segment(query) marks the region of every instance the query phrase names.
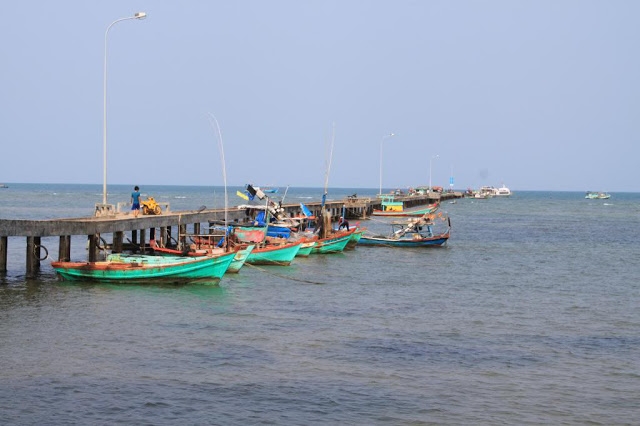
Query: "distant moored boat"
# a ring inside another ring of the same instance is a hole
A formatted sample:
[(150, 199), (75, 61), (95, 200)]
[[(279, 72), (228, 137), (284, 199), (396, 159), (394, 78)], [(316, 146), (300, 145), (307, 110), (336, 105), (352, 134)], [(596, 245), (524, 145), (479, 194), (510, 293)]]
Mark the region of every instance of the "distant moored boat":
[(588, 191), (585, 196), (586, 199), (609, 199), (611, 195), (605, 192), (600, 192)]

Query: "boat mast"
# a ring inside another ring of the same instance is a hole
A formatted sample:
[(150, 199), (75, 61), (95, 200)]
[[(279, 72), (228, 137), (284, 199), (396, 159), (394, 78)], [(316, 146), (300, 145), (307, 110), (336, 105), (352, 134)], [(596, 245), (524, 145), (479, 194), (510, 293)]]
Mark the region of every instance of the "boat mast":
[(332, 134), (330, 146), (329, 155), (327, 166), (325, 173), (325, 179), (324, 192), (322, 198), (321, 209), (321, 213), (323, 224), (323, 235), (321, 235), (321, 238), (326, 238), (328, 235), (328, 229), (331, 225), (331, 220), (327, 217), (325, 208), (326, 198), (328, 191), (328, 185), (330, 172), (332, 161), (333, 150), (335, 138), (335, 123), (333, 123), (332, 128)]
[(224, 188), (224, 220), (225, 228), (224, 245), (226, 249), (228, 241), (227, 239), (228, 217), (228, 199), (227, 188), (226, 165), (222, 137), (219, 124), (217, 120), (213, 114), (209, 112), (209, 118), (211, 126), (215, 123), (215, 130), (217, 131), (218, 141), (218, 145), (221, 157), (222, 169)]

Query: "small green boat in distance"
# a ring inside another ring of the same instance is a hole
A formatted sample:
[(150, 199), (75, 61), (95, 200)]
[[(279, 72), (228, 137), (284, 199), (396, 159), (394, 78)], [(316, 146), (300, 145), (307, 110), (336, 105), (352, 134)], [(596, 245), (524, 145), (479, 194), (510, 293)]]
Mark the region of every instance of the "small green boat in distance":
[(89, 262), (82, 262), (64, 261), (52, 262), (52, 267), (63, 279), (73, 281), (87, 281), (113, 283), (155, 283), (159, 282), (182, 283), (200, 281), (211, 283), (218, 283), (237, 254), (233, 252), (215, 256), (167, 256), (112, 254), (108, 255), (105, 261)]
[(608, 199), (612, 196), (611, 195), (605, 192), (600, 192), (588, 191), (585, 196), (586, 199)]

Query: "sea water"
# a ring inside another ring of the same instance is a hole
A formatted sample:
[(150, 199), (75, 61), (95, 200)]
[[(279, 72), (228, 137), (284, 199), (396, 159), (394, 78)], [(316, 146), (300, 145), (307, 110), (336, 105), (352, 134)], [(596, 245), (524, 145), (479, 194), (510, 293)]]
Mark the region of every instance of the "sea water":
[[(3, 424), (339, 424), (637, 424), (640, 392), (640, 194), (613, 193), (610, 200), (586, 200), (581, 192), (515, 192), (511, 198), (463, 199), (441, 205), (451, 218), (452, 236), (445, 248), (411, 249), (360, 246), (346, 253), (298, 258), (288, 267), (244, 267), (236, 276), (225, 276), (218, 286), (112, 285), (61, 282), (45, 260), (38, 278), (24, 278), (24, 238), (9, 238), (9, 271), (0, 278), (0, 414)], [(0, 191), (0, 219), (46, 218), (90, 215), (96, 202), (101, 202), (101, 188), (96, 185), (13, 185)], [(142, 193), (170, 203), (173, 211), (223, 206), (224, 189), (199, 187), (144, 187)], [(322, 189), (290, 188), (285, 203), (320, 200)], [(329, 199), (348, 195), (375, 196), (377, 189), (329, 189)], [(373, 219), (360, 222), (374, 232), (385, 232), (391, 219)], [(114, 187), (109, 199), (128, 202), (129, 187)], [(74, 244), (72, 257), (86, 257), (84, 244)], [(43, 244), (57, 244), (54, 237), (43, 239)]]

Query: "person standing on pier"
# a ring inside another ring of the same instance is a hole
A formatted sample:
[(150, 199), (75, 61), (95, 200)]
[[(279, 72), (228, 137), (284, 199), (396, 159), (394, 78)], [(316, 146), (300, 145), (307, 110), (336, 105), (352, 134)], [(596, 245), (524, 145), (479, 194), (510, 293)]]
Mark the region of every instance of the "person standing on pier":
[(134, 192), (132, 192), (131, 197), (131, 203), (132, 205), (131, 210), (133, 211), (134, 217), (136, 217), (137, 219), (140, 209), (140, 195), (139, 188), (140, 187), (136, 186), (134, 188)]

